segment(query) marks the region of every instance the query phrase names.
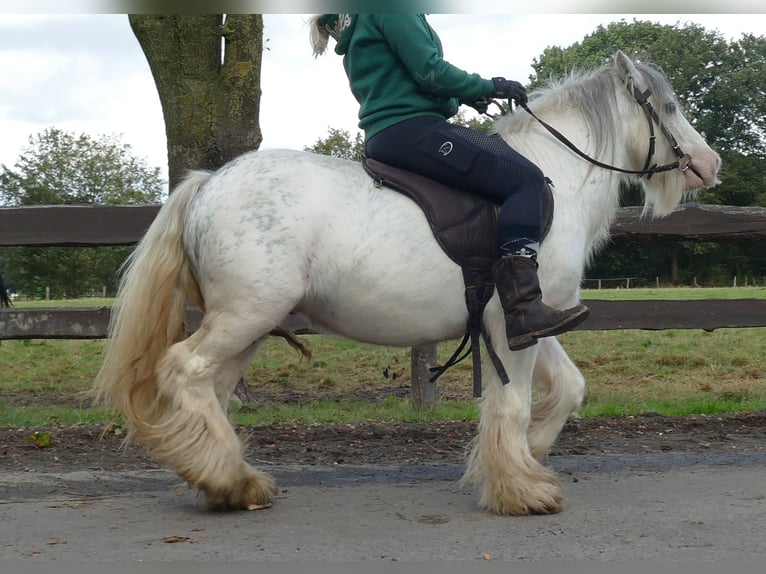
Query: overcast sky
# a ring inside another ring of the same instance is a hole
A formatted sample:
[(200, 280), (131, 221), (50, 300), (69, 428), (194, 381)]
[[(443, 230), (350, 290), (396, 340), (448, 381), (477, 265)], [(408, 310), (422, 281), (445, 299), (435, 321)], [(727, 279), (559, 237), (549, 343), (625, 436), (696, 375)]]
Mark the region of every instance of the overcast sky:
[[(92, 135), (115, 134), (132, 146), (134, 153), (166, 171), (166, 143), (161, 109), (149, 68), (124, 14), (5, 14), (0, 14), (0, 134), (0, 164), (13, 165), (32, 135), (51, 127)], [(734, 40), (744, 33), (766, 35), (766, 14), (499, 14), (431, 14), (428, 19), (443, 41), (446, 60), (464, 69), (488, 77), (500, 75), (526, 83), (533, 72), (531, 64), (549, 45), (568, 46), (595, 30), (596, 26), (614, 21), (639, 19), (668, 24), (694, 22)], [(329, 127), (356, 132), (357, 106), (349, 92), (340, 57), (330, 51), (314, 60), (308, 40), (307, 14), (264, 14), (265, 47), (262, 72), (261, 124), (264, 148), (285, 147), (301, 149), (326, 136)]]

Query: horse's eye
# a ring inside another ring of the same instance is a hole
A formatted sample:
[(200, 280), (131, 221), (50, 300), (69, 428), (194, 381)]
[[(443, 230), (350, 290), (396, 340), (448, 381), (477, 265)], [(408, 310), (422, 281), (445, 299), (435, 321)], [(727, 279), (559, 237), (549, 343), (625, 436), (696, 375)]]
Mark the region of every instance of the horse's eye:
[(670, 115), (676, 113), (677, 109), (677, 106), (675, 102), (669, 102), (664, 105), (664, 109), (666, 113)]

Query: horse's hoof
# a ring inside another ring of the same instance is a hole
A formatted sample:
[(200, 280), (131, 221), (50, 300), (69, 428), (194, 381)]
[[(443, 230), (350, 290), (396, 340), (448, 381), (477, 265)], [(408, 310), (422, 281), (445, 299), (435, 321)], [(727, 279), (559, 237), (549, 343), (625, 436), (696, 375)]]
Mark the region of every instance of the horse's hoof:
[(256, 470), (246, 464), (246, 473), (230, 487), (216, 489), (201, 487), (205, 495), (209, 508), (219, 510), (257, 510), (266, 509), (272, 506), (272, 499), (278, 493), (278, 488), (274, 479), (269, 475)]
[(534, 477), (528, 476), (523, 482), (519, 476), (506, 476), (504, 480), (485, 484), (480, 502), (480, 506), (495, 514), (503, 516), (521, 516), (554, 514), (560, 512), (565, 508), (566, 500), (554, 474), (541, 467)]
[(564, 497), (559, 491), (550, 493), (543, 497), (536, 500), (512, 501), (500, 501), (488, 509), (495, 514), (503, 516), (518, 516), (541, 515), (555, 514), (564, 510), (566, 501)]
[(545, 515), (558, 513), (564, 510), (566, 505), (566, 499), (557, 487), (557, 492), (552, 493), (544, 499), (536, 501), (534, 504), (530, 504), (528, 511), (528, 515)]

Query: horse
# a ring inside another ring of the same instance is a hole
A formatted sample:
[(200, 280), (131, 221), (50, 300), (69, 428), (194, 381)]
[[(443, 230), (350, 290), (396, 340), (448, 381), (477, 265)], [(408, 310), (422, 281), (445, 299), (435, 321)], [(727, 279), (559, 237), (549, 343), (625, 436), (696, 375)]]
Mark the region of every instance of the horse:
[[(406, 196), (375, 184), (358, 162), (293, 150), (273, 149), (247, 152), (214, 172), (192, 170), (172, 193), (126, 263), (109, 329), (109, 345), (93, 388), (97, 400), (125, 416), (128, 439), (145, 445), (152, 455), (203, 494), (210, 508), (257, 509), (269, 506), (277, 490), (274, 478), (245, 461), (243, 444), (225, 415), (232, 391), (268, 334), (292, 312), (301, 312), (323, 331), (375, 345), (414, 347), (456, 339), (466, 331), (467, 311), (461, 270), (439, 247), (421, 210)], [(646, 216), (666, 216), (686, 197), (715, 184), (721, 160), (684, 116), (667, 79), (659, 70), (617, 52), (605, 66), (573, 74), (529, 95), (529, 110), (553, 125), (579, 150), (614, 170), (582, 160), (530, 115), (518, 110), (494, 121), (495, 133), (533, 161), (553, 182), (554, 216), (538, 257), (543, 298), (548, 305), (564, 309), (577, 303), (586, 262), (606, 240), (619, 205), (620, 181), (641, 178)], [(555, 473), (543, 461), (569, 416), (580, 408), (586, 381), (556, 337), (541, 338), (536, 345), (517, 351), (508, 350), (502, 309), (495, 292), (483, 311), (483, 321), (509, 382), (503, 385), (493, 362), (481, 360), (485, 374), (476, 434), (467, 453), (461, 483), (476, 489), (478, 508), (500, 515), (548, 514), (562, 511), (566, 502)], [(191, 303), (205, 312), (199, 329), (189, 336), (184, 329), (184, 309)], [(652, 157), (673, 162), (678, 169), (646, 170)], [(656, 125), (664, 137), (653, 137)]]

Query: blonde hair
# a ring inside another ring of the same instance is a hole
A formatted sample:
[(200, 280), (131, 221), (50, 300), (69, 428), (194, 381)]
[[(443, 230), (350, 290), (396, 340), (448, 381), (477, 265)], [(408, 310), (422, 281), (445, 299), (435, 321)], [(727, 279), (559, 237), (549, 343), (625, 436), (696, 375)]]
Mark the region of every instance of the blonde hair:
[(326, 25), (321, 23), (321, 15), (315, 15), (310, 17), (309, 21), (310, 29), (310, 42), (313, 50), (313, 54), (315, 58), (325, 53), (328, 43), (330, 35), (330, 32)]

